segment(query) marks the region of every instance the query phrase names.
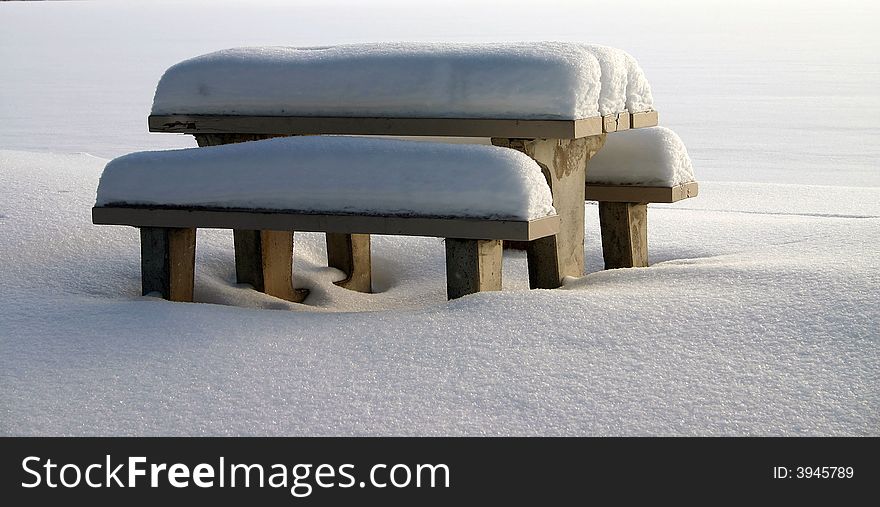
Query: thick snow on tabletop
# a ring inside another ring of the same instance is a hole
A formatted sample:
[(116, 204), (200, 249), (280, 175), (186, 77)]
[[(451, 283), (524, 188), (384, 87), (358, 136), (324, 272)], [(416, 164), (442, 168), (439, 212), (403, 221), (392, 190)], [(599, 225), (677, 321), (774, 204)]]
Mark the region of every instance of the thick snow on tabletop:
[(692, 164), (685, 145), (676, 133), (666, 127), (651, 127), (618, 132), (608, 136), (602, 149), (590, 160), (587, 173), (587, 182), (601, 184), (622, 184), (652, 186), (675, 186), (695, 180)]
[(97, 192), (97, 207), (114, 204), (175, 205), (259, 209), (279, 209), (318, 213), (359, 213), (377, 215), (472, 217), (529, 220), (555, 214), (549, 189), (538, 165), (524, 154), (508, 149), (490, 146), (449, 144), (338, 136), (280, 138), (213, 147), (134, 153), (113, 160), (105, 167)]
[(630, 110), (639, 111), (654, 109), (649, 86), (633, 57), (618, 49), (579, 43), (534, 42), (477, 44), (443, 43), (376, 43), (304, 48), (292, 47), (254, 47), (223, 50), (187, 60), (168, 69), (157, 86), (152, 114), (226, 114), (271, 115), (553, 119), (578, 119)]

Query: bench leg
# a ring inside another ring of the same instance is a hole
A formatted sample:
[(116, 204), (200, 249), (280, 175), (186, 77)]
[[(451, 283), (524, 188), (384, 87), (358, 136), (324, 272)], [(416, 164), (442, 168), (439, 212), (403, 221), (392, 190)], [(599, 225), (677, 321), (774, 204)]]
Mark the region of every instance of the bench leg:
[(160, 293), (162, 298), (173, 301), (182, 301), (191, 302), (193, 298), (195, 254), (195, 228), (168, 228), (140, 227), (141, 248), (142, 293), (146, 295), (155, 292)]
[(293, 232), (287, 231), (234, 230), (234, 238), (236, 257), (235, 261), (237, 282), (250, 284), (256, 290), (278, 298), (298, 303), (303, 301), (309, 293), (307, 289), (293, 289)]
[[(270, 241), (267, 245), (263, 245), (260, 231), (246, 230), (234, 230), (234, 250), (237, 282), (251, 284), (257, 290), (282, 299), (300, 303), (306, 296), (294, 290), (291, 285), (292, 275), (292, 256), (283, 262), (278, 257), (288, 250), (292, 253), (292, 247), (285, 246), (288, 241), (292, 244), (292, 233), (283, 232), (266, 236)], [(193, 134), (199, 147), (222, 145), (267, 139), (274, 136), (262, 134), (217, 133), (219, 134)]]
[(599, 202), (599, 212), (602, 242), (605, 269), (610, 269), (634, 267), (648, 267), (647, 227), (647, 203)]
[(326, 239), (328, 262), (328, 266), (338, 269), (346, 274), (347, 278), (334, 283), (344, 288), (360, 292), (371, 293), (371, 267), (370, 234), (356, 234), (326, 233)]
[(446, 257), (447, 295), (450, 300), (480, 291), (500, 291), (502, 287), (502, 256), (503, 248), (500, 240), (486, 240), (452, 239), (445, 239)]
[(563, 278), (567, 276), (579, 277), (584, 274), (584, 190), (587, 164), (590, 157), (598, 151), (604, 143), (603, 135), (574, 139), (518, 139), (492, 138), (493, 145), (515, 149), (524, 153), (539, 163), (553, 195), (553, 204), (561, 219), (560, 232), (556, 235), (532, 241), (527, 246), (530, 288), (555, 288), (561, 286)]

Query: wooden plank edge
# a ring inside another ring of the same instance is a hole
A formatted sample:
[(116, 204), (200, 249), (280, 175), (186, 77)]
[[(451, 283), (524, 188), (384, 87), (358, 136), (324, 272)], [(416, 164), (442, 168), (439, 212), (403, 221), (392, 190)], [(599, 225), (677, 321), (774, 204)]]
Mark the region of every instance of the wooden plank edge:
[[(558, 215), (556, 215), (530, 220), (529, 222), (528, 241), (530, 241), (557, 234), (560, 228), (561, 220)], [(497, 238), (501, 240), (506, 238)]]
[(657, 111), (651, 111), (635, 112), (630, 115), (630, 128), (634, 129), (657, 126), (659, 123), (659, 115)]
[(556, 215), (527, 221), (462, 218), (394, 217), (355, 215), (302, 214), (267, 211), (211, 209), (206, 208), (194, 209), (151, 207), (129, 207), (97, 206), (92, 208), (92, 222), (97, 225), (124, 225), (138, 227), (200, 228), (246, 229), (253, 230), (289, 230), (293, 231), (421, 236), (468, 239), (496, 239), (514, 241), (529, 241), (558, 233), (560, 220)]
[(592, 136), (602, 134), (604, 131), (604, 121), (603, 117), (598, 116), (584, 119), (579, 119), (575, 121), (575, 130), (573, 138), (578, 138)]
[(607, 115), (602, 117), (603, 123), (602, 127), (604, 133), (610, 133), (631, 129), (631, 113), (625, 111), (618, 113)]
[(615, 202), (673, 203), (687, 198), (696, 197), (699, 191), (698, 183), (694, 181), (671, 187), (623, 185), (613, 185), (587, 184), (585, 190), (585, 199), (590, 201)]
[[(390, 118), (368, 117), (305, 117), (283, 116), (209, 115), (149, 115), (148, 120), (149, 132), (178, 133), (186, 134), (213, 133), (303, 135), (389, 135), (528, 138), (553, 138), (568, 139), (603, 134), (604, 118), (598, 117), (569, 120), (538, 119), (530, 120), (473, 118)], [(613, 115), (619, 125), (629, 124), (628, 113)]]

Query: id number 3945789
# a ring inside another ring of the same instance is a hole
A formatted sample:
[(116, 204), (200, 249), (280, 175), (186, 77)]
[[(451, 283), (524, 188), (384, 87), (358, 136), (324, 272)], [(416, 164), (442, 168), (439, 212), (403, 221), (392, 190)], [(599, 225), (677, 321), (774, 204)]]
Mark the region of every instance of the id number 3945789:
[(854, 475), (854, 471), (853, 467), (832, 466), (798, 466), (794, 467), (780, 466), (775, 466), (773, 469), (773, 479), (780, 479), (851, 479)]

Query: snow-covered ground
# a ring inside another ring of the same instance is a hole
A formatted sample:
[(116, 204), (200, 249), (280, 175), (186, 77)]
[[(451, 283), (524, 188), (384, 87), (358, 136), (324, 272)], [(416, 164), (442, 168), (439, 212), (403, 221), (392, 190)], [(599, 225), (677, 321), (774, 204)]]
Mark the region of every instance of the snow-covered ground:
[[(581, 2), (524, 10), (527, 5), (465, 3), (441, 10), (390, 2), (366, 10), (342, 4), (239, 3), (7, 2), (0, 4), (0, 415), (2, 435), (270, 435), (634, 435), (879, 435), (880, 427), (880, 179), (876, 89), (880, 80), (880, 41), (872, 25), (880, 10), (871, 3), (745, 3), (732, 5), (701, 3)], [(311, 45), (377, 40), (578, 40), (620, 47), (637, 57), (650, 80), (663, 125), (673, 128), (686, 143), (701, 185), (700, 197), (649, 211), (652, 268), (602, 272), (595, 205), (587, 203), (587, 276), (554, 291), (528, 291), (524, 254), (505, 251), (505, 290), (445, 302), (442, 243), (434, 238), (375, 237), (373, 295), (349, 292), (331, 284), (341, 273), (326, 267), (322, 235), (297, 234), (296, 285), (312, 289), (306, 306), (287, 303), (234, 284), (230, 232), (199, 231), (195, 305), (140, 297), (137, 233), (132, 228), (92, 226), (89, 212), (106, 158), (137, 150), (193, 146), (189, 137), (145, 133), (154, 86), (165, 68), (185, 58), (226, 47), (249, 45)]]

